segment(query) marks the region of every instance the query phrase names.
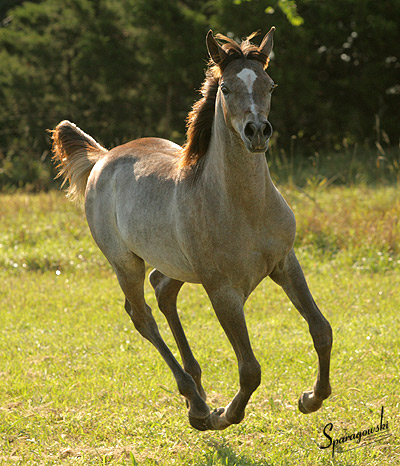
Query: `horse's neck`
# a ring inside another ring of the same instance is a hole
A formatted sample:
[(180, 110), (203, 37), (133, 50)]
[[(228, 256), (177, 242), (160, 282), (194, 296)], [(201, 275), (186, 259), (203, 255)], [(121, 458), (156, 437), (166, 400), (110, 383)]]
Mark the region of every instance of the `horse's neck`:
[(203, 178), (208, 185), (213, 187), (219, 196), (226, 196), (226, 201), (238, 204), (257, 215), (259, 211), (267, 207), (268, 199), (275, 196), (276, 190), (271, 179), (264, 154), (253, 154), (248, 152), (242, 143), (238, 142), (227, 127), (215, 124), (204, 169)]

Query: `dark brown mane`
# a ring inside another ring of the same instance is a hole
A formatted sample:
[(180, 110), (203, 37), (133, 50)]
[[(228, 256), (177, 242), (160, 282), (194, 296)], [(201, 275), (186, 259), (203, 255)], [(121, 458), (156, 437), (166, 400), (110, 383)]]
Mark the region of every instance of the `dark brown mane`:
[(182, 168), (195, 166), (199, 160), (206, 154), (210, 141), (215, 108), (215, 101), (219, 83), (219, 79), (225, 69), (233, 60), (242, 59), (250, 59), (260, 61), (267, 69), (269, 59), (260, 49), (249, 41), (257, 34), (253, 33), (239, 44), (232, 39), (217, 33), (216, 39), (226, 42), (221, 46), (228, 56), (217, 66), (211, 59), (206, 75), (206, 78), (202, 85), (201, 90), (202, 98), (195, 103), (187, 118), (187, 141), (183, 148), (180, 164)]

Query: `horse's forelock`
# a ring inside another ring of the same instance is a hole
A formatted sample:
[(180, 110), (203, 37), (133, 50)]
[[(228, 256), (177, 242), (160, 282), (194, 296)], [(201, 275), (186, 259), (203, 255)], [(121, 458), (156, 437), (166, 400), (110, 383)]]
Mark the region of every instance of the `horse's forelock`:
[(229, 64), (234, 60), (242, 58), (247, 59), (255, 60), (261, 62), (266, 70), (269, 61), (269, 57), (264, 54), (259, 48), (259, 47), (251, 43), (251, 39), (255, 37), (259, 33), (254, 32), (250, 35), (239, 44), (232, 39), (226, 36), (219, 34), (216, 35), (216, 38), (220, 40), (225, 42), (222, 46), (223, 50), (226, 52), (227, 56), (218, 66), (222, 73)]

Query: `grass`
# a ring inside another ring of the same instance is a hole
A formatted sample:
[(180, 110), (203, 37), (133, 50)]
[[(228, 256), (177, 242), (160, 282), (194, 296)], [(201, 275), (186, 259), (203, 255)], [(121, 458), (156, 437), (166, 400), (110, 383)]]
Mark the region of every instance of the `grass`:
[[(399, 393), (400, 355), (400, 273), (400, 200), (398, 186), (331, 186), (320, 180), (300, 189), (288, 184), (281, 189), (295, 211), (298, 224), (297, 251), (315, 298), (334, 328), (334, 349), (332, 361), (333, 394), (318, 413), (304, 416), (297, 409), (297, 399), (303, 390), (311, 387), (316, 374), (316, 357), (306, 325), (282, 292), (271, 280), (263, 281), (246, 304), (246, 314), (252, 343), (263, 370), (262, 384), (252, 398), (244, 422), (221, 432), (196, 432), (188, 424), (184, 402), (167, 367), (154, 348), (136, 332), (123, 308), (123, 297), (113, 273), (90, 237), (82, 212), (57, 193), (0, 195), (0, 465), (179, 465), (202, 466), (365, 465), (400, 465), (400, 397)], [(180, 294), (179, 307), (188, 338), (203, 369), (203, 380), (212, 408), (225, 405), (236, 392), (238, 381), (235, 357), (201, 287), (186, 284)], [(379, 423), (382, 405), (392, 436), (383, 441), (333, 456), (331, 449), (322, 450), (317, 447), (328, 442), (322, 431), (327, 422), (333, 424), (332, 437), (337, 438), (366, 429)], [(153, 310), (163, 336), (176, 354), (176, 349), (165, 320), (158, 311), (150, 286), (146, 285), (146, 297)]]
[(268, 161), (274, 180), (280, 184), (284, 184), (288, 182), (302, 187), (311, 185), (333, 183), (342, 185), (365, 184), (372, 186), (388, 185), (400, 182), (400, 147), (384, 145), (384, 147), (377, 141), (374, 148), (366, 143), (362, 146), (356, 143), (350, 145), (344, 140), (342, 145), (337, 147), (333, 150), (324, 150), (320, 153), (311, 151), (296, 137), (292, 136), (289, 152), (287, 152), (276, 144), (272, 143), (267, 156)]

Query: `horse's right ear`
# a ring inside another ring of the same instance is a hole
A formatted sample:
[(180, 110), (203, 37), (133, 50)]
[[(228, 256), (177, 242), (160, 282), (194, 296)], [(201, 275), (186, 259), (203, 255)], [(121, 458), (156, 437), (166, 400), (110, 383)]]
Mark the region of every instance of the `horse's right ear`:
[(268, 59), (272, 51), (273, 45), (273, 36), (276, 28), (273, 26), (265, 36), (262, 41), (258, 49), (259, 49), (260, 53), (261, 51)]
[(218, 43), (214, 37), (211, 29), (209, 31), (206, 37), (206, 41), (208, 52), (210, 56), (210, 57), (214, 62), (215, 64), (220, 65), (227, 56), (226, 52), (223, 49)]

